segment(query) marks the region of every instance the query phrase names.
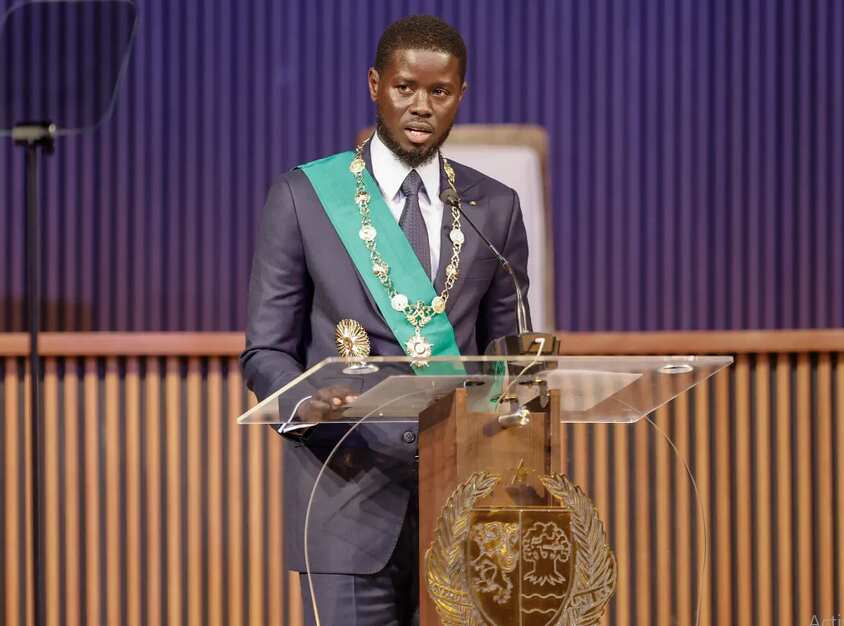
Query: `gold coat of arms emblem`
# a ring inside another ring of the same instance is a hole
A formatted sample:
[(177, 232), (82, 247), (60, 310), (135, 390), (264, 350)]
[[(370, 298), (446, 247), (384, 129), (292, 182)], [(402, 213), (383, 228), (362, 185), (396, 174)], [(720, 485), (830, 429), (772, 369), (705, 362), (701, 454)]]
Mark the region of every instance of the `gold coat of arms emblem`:
[(490, 473), (478, 472), (473, 474), (450, 495), (440, 515), (432, 544), (426, 553), (426, 579), (428, 592), (444, 625), (533, 626), (588, 626), (598, 622), (615, 591), (617, 570), (615, 558), (607, 542), (603, 525), (594, 506), (587, 496), (564, 475), (552, 474), (540, 477), (542, 483), (560, 506), (498, 507), (481, 507), (478, 502), (492, 493), (501, 477)]

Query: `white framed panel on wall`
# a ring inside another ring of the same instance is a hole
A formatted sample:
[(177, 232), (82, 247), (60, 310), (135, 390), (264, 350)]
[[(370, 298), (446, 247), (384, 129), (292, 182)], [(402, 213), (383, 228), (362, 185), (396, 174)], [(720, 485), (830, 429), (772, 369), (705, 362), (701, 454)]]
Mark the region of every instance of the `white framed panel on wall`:
[[(529, 244), (528, 274), (530, 281), (528, 296), (534, 330), (550, 331), (555, 329), (554, 307), (555, 301), (553, 273), (554, 262), (551, 232), (551, 222), (547, 192), (548, 186), (544, 176), (544, 131), (533, 126), (530, 133), (517, 133), (512, 125), (497, 125), (483, 126), (464, 125), (456, 126), (449, 139), (443, 146), (443, 154), (456, 161), (473, 168), (511, 187), (518, 193)], [(536, 141), (537, 135), (541, 135), (541, 141)]]

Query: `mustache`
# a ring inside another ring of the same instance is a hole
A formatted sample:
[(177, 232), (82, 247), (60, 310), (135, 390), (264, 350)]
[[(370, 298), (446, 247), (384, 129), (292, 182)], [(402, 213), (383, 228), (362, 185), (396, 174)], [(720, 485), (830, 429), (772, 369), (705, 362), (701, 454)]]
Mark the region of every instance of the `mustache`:
[(376, 113), (376, 129), (381, 140), (403, 163), (412, 168), (416, 168), (430, 161), (448, 137), (454, 124), (448, 126), (439, 140), (426, 148), (417, 148), (410, 150), (406, 150), (402, 148), (397, 138), (393, 136), (387, 127), (380, 113)]

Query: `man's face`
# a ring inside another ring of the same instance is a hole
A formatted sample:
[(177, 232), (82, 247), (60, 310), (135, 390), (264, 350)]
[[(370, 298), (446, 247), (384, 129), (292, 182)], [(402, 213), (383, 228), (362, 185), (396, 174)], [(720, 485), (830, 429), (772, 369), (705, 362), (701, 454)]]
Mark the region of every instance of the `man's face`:
[(392, 57), (380, 73), (372, 67), (369, 71), (368, 81), (371, 98), (376, 105), (379, 134), (387, 146), (391, 149), (410, 167), (415, 167), (429, 160), (447, 137), (452, 126), (466, 87), (461, 80), (458, 59), (452, 55), (444, 52), (414, 49), (394, 50)]

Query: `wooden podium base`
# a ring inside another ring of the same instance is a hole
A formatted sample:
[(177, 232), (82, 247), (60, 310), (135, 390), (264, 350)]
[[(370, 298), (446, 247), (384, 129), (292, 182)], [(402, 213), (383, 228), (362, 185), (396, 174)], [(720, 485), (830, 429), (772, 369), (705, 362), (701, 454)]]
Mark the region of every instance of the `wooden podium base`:
[(559, 404), (553, 394), (547, 411), (531, 413), (529, 423), (521, 427), (502, 428), (496, 414), (470, 411), (467, 390), (459, 389), (432, 406), (419, 416), (419, 479), (420, 625), (435, 626), (441, 624), (426, 588), (426, 553), (434, 539), (438, 520), (447, 501), (455, 489), (475, 472), (485, 472), (499, 475), (501, 479), (495, 490), (483, 500), (483, 506), (524, 506), (552, 504), (550, 495), (538, 480), (538, 475), (561, 471), (560, 430)]

